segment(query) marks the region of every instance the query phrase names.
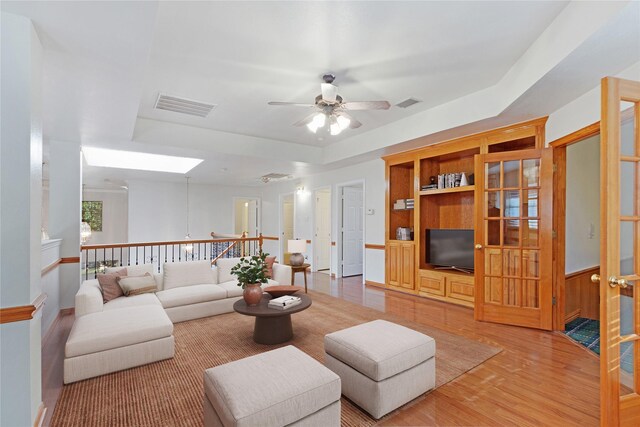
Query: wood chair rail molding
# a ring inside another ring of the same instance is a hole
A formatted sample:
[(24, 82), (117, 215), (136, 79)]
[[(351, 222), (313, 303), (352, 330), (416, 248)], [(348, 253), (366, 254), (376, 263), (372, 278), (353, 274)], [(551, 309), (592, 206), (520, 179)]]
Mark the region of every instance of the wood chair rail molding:
[(66, 264), (79, 263), (80, 261), (80, 257), (62, 257), (60, 260), (60, 264)]
[(45, 276), (48, 273), (56, 268), (62, 262), (62, 258), (60, 258), (48, 265), (41, 269), (41, 277)]
[(29, 305), (17, 306), (2, 308), (0, 308), (0, 324), (8, 323), (33, 319), (36, 314), (43, 306), (48, 294), (42, 293)]
[(372, 244), (366, 243), (365, 245), (365, 249), (386, 250), (385, 249), (385, 245), (383, 244)]

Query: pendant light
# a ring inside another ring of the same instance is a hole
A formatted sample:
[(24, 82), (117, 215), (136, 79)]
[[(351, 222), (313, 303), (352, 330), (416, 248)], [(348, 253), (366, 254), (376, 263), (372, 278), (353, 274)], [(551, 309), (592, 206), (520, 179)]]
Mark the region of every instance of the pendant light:
[[(189, 232), (189, 183), (190, 177), (185, 175), (186, 181), (186, 234), (184, 240), (192, 240)], [(189, 254), (193, 252), (193, 243), (186, 243), (184, 246), (185, 253)]]
[(80, 227), (80, 232), (81, 244), (85, 244), (91, 237), (92, 231), (89, 223), (85, 220), (84, 215), (84, 209), (82, 209), (82, 205), (84, 201), (84, 189), (85, 185), (83, 183), (82, 188), (81, 208), (82, 214), (82, 221)]

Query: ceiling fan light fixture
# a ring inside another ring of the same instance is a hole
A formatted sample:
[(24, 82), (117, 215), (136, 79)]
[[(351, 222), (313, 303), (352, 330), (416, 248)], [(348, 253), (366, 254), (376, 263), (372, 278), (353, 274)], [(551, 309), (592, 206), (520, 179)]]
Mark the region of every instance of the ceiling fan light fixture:
[(316, 133), (318, 128), (318, 127), (315, 122), (316, 121), (311, 121), (306, 125), (309, 130), (313, 133)]
[(344, 116), (338, 116), (336, 120), (338, 125), (339, 125), (341, 130), (344, 130), (348, 128), (350, 124), (351, 120), (348, 118)]
[(315, 124), (316, 128), (323, 128), (326, 122), (326, 115), (323, 113), (319, 113), (314, 117), (312, 122)]
[(330, 134), (333, 136), (337, 135), (341, 133), (342, 129), (338, 122), (334, 122), (336, 123), (332, 123), (330, 127)]

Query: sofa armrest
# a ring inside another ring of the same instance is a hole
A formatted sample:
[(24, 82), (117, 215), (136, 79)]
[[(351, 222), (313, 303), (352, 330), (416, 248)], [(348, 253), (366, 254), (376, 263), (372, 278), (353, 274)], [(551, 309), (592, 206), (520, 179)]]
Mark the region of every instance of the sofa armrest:
[(275, 263), (273, 265), (273, 279), (281, 285), (291, 285), (291, 275), (292, 273), (291, 266), (285, 264)]
[(99, 312), (103, 311), (103, 296), (97, 279), (93, 279), (91, 280), (87, 280), (83, 282), (75, 296), (75, 316), (78, 317), (91, 313)]

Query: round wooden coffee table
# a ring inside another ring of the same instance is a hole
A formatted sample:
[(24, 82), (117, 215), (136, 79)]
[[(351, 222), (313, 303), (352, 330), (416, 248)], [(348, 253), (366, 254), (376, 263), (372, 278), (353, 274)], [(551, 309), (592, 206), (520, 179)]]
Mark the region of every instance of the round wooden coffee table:
[(268, 307), (268, 302), (271, 298), (267, 293), (257, 306), (248, 306), (243, 299), (236, 301), (233, 306), (234, 310), (241, 314), (255, 317), (254, 331), (253, 338), (256, 343), (265, 344), (277, 344), (285, 342), (291, 339), (293, 335), (291, 316), (293, 314), (307, 309), (312, 303), (311, 299), (305, 294), (295, 295), (301, 298), (301, 303), (291, 308), (285, 310), (281, 310)]

